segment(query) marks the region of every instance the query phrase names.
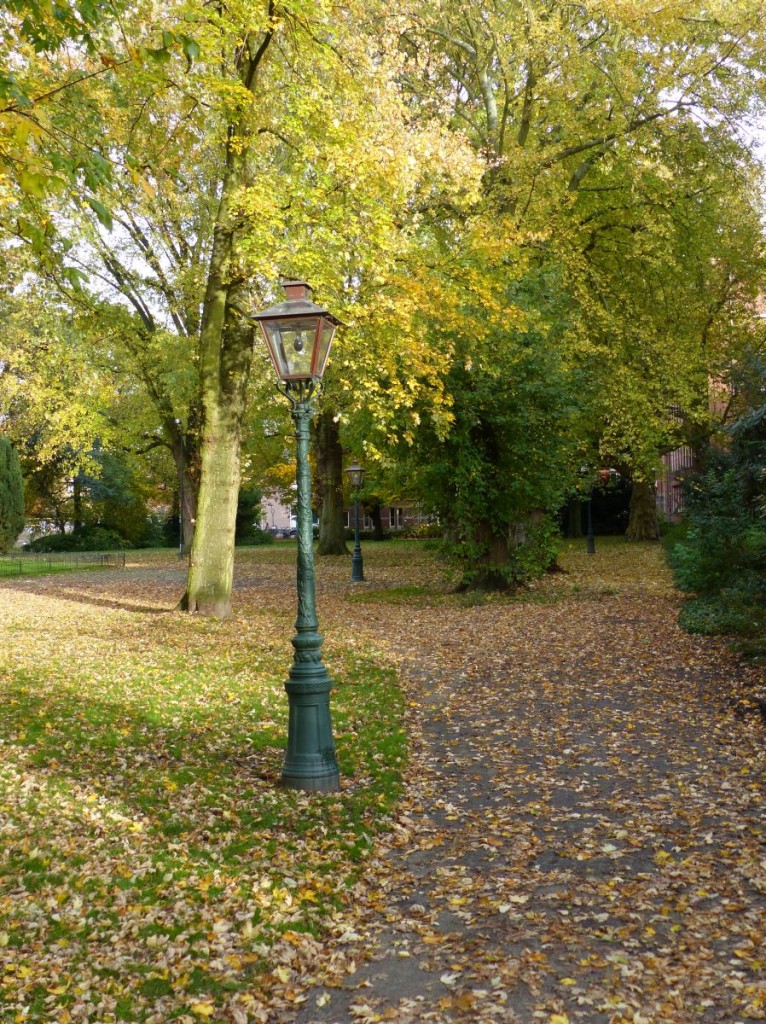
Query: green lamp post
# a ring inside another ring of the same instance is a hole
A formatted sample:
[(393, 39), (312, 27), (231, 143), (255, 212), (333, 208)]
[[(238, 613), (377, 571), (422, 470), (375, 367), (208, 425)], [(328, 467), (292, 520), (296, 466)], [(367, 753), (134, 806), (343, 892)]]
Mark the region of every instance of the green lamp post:
[(355, 460), (346, 470), (351, 485), (354, 491), (354, 547), (352, 555), (351, 582), (364, 582), (363, 559), (360, 538), (359, 494), (364, 482), (365, 469)]
[(287, 300), (255, 314), (253, 318), (259, 323), (279, 380), (277, 387), (290, 403), (297, 444), (297, 584), (298, 610), (293, 641), (294, 659), (285, 686), (289, 702), (288, 740), (282, 776), (283, 786), (306, 791), (335, 791), (339, 789), (340, 779), (332, 732), (329, 697), (332, 681), (321, 659), (322, 636), (318, 633), (311, 505), (311, 478), (308, 458), (313, 394), (323, 375), (338, 320), (326, 310), (310, 301), (308, 283), (300, 281), (285, 281), (283, 285)]

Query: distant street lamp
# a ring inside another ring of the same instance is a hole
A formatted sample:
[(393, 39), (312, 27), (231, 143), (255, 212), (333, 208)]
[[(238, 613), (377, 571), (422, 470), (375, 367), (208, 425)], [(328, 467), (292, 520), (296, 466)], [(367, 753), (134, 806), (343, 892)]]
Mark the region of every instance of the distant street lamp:
[[(592, 507), (592, 499), (594, 483), (591, 479), (588, 491), (586, 510), (587, 515), (586, 550), (587, 554), (595, 554), (595, 536), (593, 530)], [(580, 466), (580, 477), (586, 477), (590, 475), (589, 467), (585, 466)]]
[(339, 321), (326, 310), (309, 300), (310, 285), (302, 281), (285, 281), (283, 285), (287, 300), (252, 316), (260, 325), (279, 380), (277, 387), (290, 403), (297, 444), (297, 584), (298, 610), (293, 641), (294, 659), (285, 687), (289, 701), (288, 741), (281, 782), (285, 787), (307, 791), (335, 791), (339, 789), (340, 779), (332, 732), (329, 699), (332, 681), (321, 659), (322, 636), (318, 633), (311, 502), (311, 477), (308, 459), (313, 392), (322, 379), (333, 338)]
[(352, 558), (351, 582), (364, 582), (363, 561), (360, 539), (359, 493), (364, 482), (365, 469), (355, 460), (346, 470), (352, 487), (354, 491), (354, 522), (355, 540)]

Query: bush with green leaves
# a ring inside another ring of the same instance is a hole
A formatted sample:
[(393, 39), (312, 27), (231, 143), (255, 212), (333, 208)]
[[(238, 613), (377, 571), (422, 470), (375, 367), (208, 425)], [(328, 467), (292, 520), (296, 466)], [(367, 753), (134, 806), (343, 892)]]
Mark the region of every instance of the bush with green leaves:
[(669, 556), (677, 585), (690, 595), (681, 612), (680, 623), (692, 632), (754, 635), (763, 631), (766, 624), (766, 401), (766, 364), (761, 358), (751, 357), (740, 364), (732, 377), (731, 386), (740, 414), (702, 454), (703, 471), (689, 478), (686, 485), (686, 526), (684, 532), (670, 537)]
[(396, 535), (404, 539), (441, 539), (444, 535), (444, 527), (438, 522), (419, 522), (405, 525)]
[(130, 549), (134, 546), (116, 531), (97, 526), (87, 526), (69, 533), (58, 533), (48, 534), (33, 541), (29, 546), (31, 551), (43, 553), (54, 552), (103, 551), (125, 550)]
[(24, 527), (24, 497), (22, 476), (18, 456), (7, 437), (0, 436), (0, 552), (8, 551), (13, 545)]

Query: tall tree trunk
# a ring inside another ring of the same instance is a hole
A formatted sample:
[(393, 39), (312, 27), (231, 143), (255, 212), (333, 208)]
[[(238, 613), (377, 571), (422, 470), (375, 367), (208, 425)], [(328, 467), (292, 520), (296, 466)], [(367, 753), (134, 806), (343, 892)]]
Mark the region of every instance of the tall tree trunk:
[(625, 535), (627, 540), (636, 541), (658, 540), (659, 536), (654, 485), (648, 481), (633, 481), (629, 510), (629, 523)]
[(181, 546), (183, 554), (188, 554), (192, 547), (197, 519), (198, 489), (197, 481), (186, 468), (181, 477), (181, 492), (179, 497), (181, 535)]
[(373, 529), (372, 539), (376, 541), (383, 541), (385, 536), (382, 521), (382, 506), (380, 500), (375, 500), (364, 503), (364, 507), (368, 510), (372, 521)]
[(235, 218), (231, 208), (232, 197), (244, 181), (244, 159), (230, 149), (213, 238), (213, 244), (200, 332), (200, 375), (203, 419), (200, 446), (200, 482), (186, 594), (178, 605), (185, 610), (226, 618), (231, 612), (236, 514), (240, 479), (240, 438), (246, 386), (252, 355), (253, 329), (234, 308), (246, 308), (245, 282), (232, 280), (235, 244)]
[(236, 516), (240, 481), (240, 444), (246, 385), (252, 357), (252, 328), (232, 313), (229, 306), (237, 290), (233, 284), (219, 284), (209, 290), (212, 310), (208, 324), (203, 321), (203, 354), (201, 364), (203, 424), (200, 458), (201, 473), (187, 590), (182, 604), (188, 611), (223, 617), (231, 613)]
[(324, 410), (315, 418), (315, 449), (318, 484), (317, 490), (321, 500), (318, 555), (341, 555), (348, 554), (345, 538), (345, 517), (343, 495), (343, 452), (339, 438), (339, 426), (331, 410)]
[(182, 552), (187, 554), (192, 547), (197, 516), (199, 469), (198, 459), (188, 439), (179, 436), (171, 446), (171, 449), (178, 477), (180, 540)]
[[(247, 382), (252, 359), (253, 329), (241, 312), (249, 307), (244, 267), (237, 262), (237, 214), (232, 204), (239, 190), (247, 184), (248, 147), (241, 144), (249, 133), (246, 124), (231, 124), (228, 136), (226, 162), (214, 232), (200, 327), (200, 373), (202, 408), (202, 426), (200, 446), (200, 480), (196, 520), (186, 592), (178, 606), (187, 610), (226, 618), (231, 612), (236, 517), (240, 479), (240, 443)], [(249, 56), (240, 63), (241, 84), (255, 96), (258, 70), (272, 40), (274, 28), (270, 27), (259, 39), (249, 35), (242, 48)], [(269, 16), (273, 16), (273, 3), (269, 3)]]

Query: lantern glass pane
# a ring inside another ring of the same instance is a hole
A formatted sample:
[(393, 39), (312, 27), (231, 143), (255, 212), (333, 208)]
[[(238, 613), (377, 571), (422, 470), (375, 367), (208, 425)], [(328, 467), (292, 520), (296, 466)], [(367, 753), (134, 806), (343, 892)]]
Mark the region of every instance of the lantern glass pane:
[(277, 372), (282, 379), (307, 379), (313, 376), (312, 361), (316, 336), (317, 316), (293, 320), (278, 320), (262, 321)]
[(323, 377), (328, 357), (334, 334), (337, 326), (328, 319), (322, 319), (319, 332), (319, 342), (314, 375), (321, 379)]

